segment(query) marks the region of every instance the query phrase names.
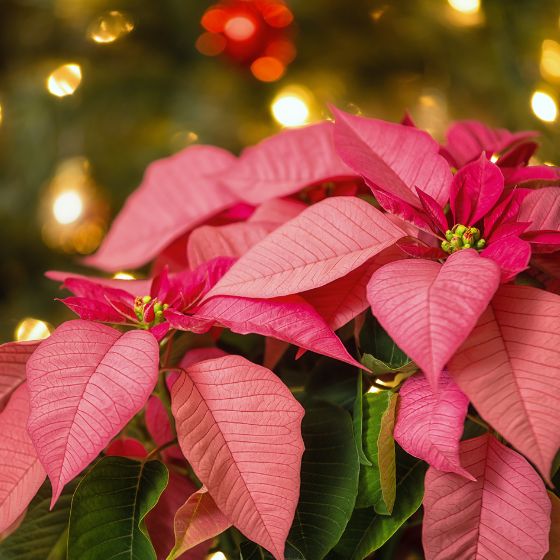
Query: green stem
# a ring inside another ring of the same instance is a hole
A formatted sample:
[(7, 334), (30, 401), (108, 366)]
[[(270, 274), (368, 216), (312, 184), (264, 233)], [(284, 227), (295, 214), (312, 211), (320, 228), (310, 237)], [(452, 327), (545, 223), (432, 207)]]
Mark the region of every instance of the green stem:
[(483, 421), (482, 420), (477, 418), (472, 415), (468, 414), (467, 417), (470, 420), (474, 423), (480, 426), (486, 430), (488, 431), (489, 430), (489, 426)]

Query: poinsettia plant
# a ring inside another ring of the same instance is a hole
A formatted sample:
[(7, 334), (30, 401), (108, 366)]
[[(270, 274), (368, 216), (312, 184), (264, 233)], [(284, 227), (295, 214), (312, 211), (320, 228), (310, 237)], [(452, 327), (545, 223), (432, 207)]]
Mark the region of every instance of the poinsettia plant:
[(123, 557), (149, 560), (198, 559), (218, 550), (228, 558), (266, 558), (303, 560), (425, 557), (429, 560), (536, 560), (560, 558), (560, 503), (557, 495), (560, 437), (560, 173), (555, 167), (534, 165), (535, 133), (513, 133), (469, 120), (452, 125), (442, 146), (407, 117), (399, 124), (333, 111), (336, 120), (283, 132), (235, 156), (214, 146), (196, 146), (149, 166), (141, 186), (128, 200), (98, 252), (87, 263), (106, 273), (151, 265), (143, 280), (125, 280), (52, 271), (47, 274), (67, 292), (60, 300), (78, 317), (62, 324), (44, 341), (10, 342), (0, 346), (0, 558), (80, 560)]

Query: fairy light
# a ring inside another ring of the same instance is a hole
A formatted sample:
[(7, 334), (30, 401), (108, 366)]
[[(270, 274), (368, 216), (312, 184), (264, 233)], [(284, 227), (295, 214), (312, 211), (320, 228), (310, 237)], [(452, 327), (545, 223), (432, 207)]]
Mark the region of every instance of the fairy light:
[(47, 90), (53, 95), (57, 97), (65, 97), (73, 94), (80, 85), (82, 78), (82, 72), (79, 64), (69, 63), (60, 66), (53, 71), (47, 78)]
[(300, 86), (296, 86), (292, 85), (285, 88), (280, 91), (273, 100), (270, 107), (272, 115), (279, 124), (285, 127), (296, 127), (304, 125), (310, 122), (311, 112), (310, 106), (312, 99), (310, 92)]
[(546, 92), (538, 90), (533, 93), (531, 100), (531, 107), (534, 114), (537, 118), (545, 122), (553, 122), (557, 119), (558, 113), (558, 107), (554, 98)]
[(3, 109), (1, 103), (0, 105), (0, 125), (2, 124), (3, 118)]
[(83, 209), (83, 203), (82, 198), (78, 192), (74, 190), (68, 190), (60, 193), (54, 200), (52, 208), (54, 217), (59, 224), (65, 225), (73, 223), (82, 215)]
[(227, 560), (227, 558), (224, 553), (220, 552), (222, 551), (218, 551), (216, 552), (211, 554), (206, 557), (206, 560)]
[(455, 10), (464, 14), (473, 14), (477, 13), (480, 9), (480, 0), (448, 0), (449, 5)]
[(51, 332), (50, 326), (45, 322), (34, 318), (28, 317), (19, 322), (15, 330), (14, 335), (15, 341), (20, 341), (41, 340), (47, 338)]
[(132, 274), (127, 272), (118, 272), (113, 275), (113, 279), (122, 280), (134, 280), (135, 278), (136, 277)]
[(383, 390), (378, 387), (374, 385), (373, 385), (368, 389), (367, 393), (379, 393)]
[(134, 28), (134, 23), (123, 13), (115, 10), (102, 15), (97, 20), (93, 22), (88, 31), (88, 37), (97, 44), (110, 44), (131, 32)]

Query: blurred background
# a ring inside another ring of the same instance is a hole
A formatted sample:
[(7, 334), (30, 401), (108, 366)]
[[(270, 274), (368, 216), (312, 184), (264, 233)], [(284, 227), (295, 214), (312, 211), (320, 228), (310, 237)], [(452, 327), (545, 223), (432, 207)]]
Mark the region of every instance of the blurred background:
[(211, 143), (237, 151), (284, 127), (297, 126), (327, 117), (329, 102), (354, 113), (399, 120), (407, 109), (417, 123), (440, 139), (450, 121), (463, 118), (480, 118), (492, 125), (516, 129), (536, 129), (542, 133), (541, 162), (559, 163), (557, 112), (560, 93), (560, 0), (549, 0), (236, 0), (217, 2), (202, 0), (0, 0), (0, 227), (2, 238), (0, 269), (0, 340), (38, 336), (69, 315), (56, 301), (57, 286), (42, 276), (47, 269), (78, 270), (80, 256), (93, 252), (128, 194), (137, 186), (148, 163), (195, 143)]

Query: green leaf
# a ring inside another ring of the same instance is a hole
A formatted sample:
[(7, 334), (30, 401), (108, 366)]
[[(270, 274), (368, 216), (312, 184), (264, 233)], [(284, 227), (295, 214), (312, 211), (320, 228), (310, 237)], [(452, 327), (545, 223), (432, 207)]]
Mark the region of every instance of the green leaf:
[(359, 371), (357, 378), (357, 385), (356, 398), (354, 404), (353, 416), (354, 438), (359, 458), (360, 464), (371, 466), (371, 463), (366, 456), (363, 450), (362, 434), (363, 410), (363, 380), (362, 373)]
[(380, 375), (397, 372), (395, 371), (412, 372), (418, 368), (399, 347), (395, 344), (389, 335), (382, 327), (374, 316), (369, 311), (366, 315), (365, 322), (360, 334), (360, 346), (364, 354), (362, 357), (362, 363), (372, 371), (375, 375)]
[(396, 496), (396, 478), (395, 445), (393, 434), (398, 394), (393, 393), (390, 398), (388, 407), (381, 419), (381, 426), (377, 443), (378, 449), (378, 464), (382, 499), (381, 503), (375, 505), (376, 512), (386, 514), (391, 514), (394, 504)]
[(332, 404), (340, 406), (350, 411), (353, 408), (356, 396), (356, 368), (346, 364), (337, 364), (335, 368), (331, 359), (324, 360), (318, 359), (317, 364), (313, 369), (305, 388), (306, 394), (311, 395), (317, 400), (326, 401)]
[(339, 407), (326, 403), (317, 403), (310, 404), (302, 423), (302, 433), (305, 445), (305, 450), (302, 461), (300, 499), (289, 536), (288, 542), (302, 552), (307, 560), (320, 560), (335, 546), (343, 533), (354, 508), (358, 485), (359, 463), (356, 449), (353, 439), (353, 428), (350, 414)]
[(29, 506), (25, 518), (17, 530), (0, 543), (0, 560), (62, 560), (66, 558), (66, 533), (68, 525), (72, 495), (78, 483), (78, 479), (68, 484), (56, 504), (52, 512), (49, 510), (52, 493), (51, 486), (48, 481), (43, 484)]
[(394, 441), (392, 435), (397, 395), (390, 391), (382, 391), (378, 393), (368, 393), (364, 396), (363, 405), (363, 446), (366, 455), (371, 462), (371, 466), (364, 466), (360, 469), (359, 486), (356, 507), (363, 508), (374, 506), (378, 513), (388, 514), (391, 510), (394, 499), (395, 466), (394, 455)]
[[(240, 544), (240, 554), (241, 560), (274, 560), (274, 557), (267, 551), (255, 543), (250, 541), (246, 541)], [(285, 560), (306, 560), (305, 556), (296, 548), (291, 543), (287, 542), (285, 550)]]
[(119, 557), (137, 558), (144, 560), (156, 560), (156, 554), (143, 526), (143, 521), (148, 512), (155, 506), (168, 481), (168, 470), (160, 461), (140, 462), (120, 457), (106, 457), (98, 462), (81, 481), (73, 497), (70, 517), (68, 547), (68, 560), (108, 560)]
[(339, 557), (345, 560), (362, 560), (386, 543), (420, 506), (423, 498), (424, 475), (427, 467), (425, 463), (403, 453), (399, 454), (398, 465), (398, 477), (395, 506), (390, 516), (377, 514), (373, 508), (355, 510), (344, 534), (335, 549), (335, 557)]

